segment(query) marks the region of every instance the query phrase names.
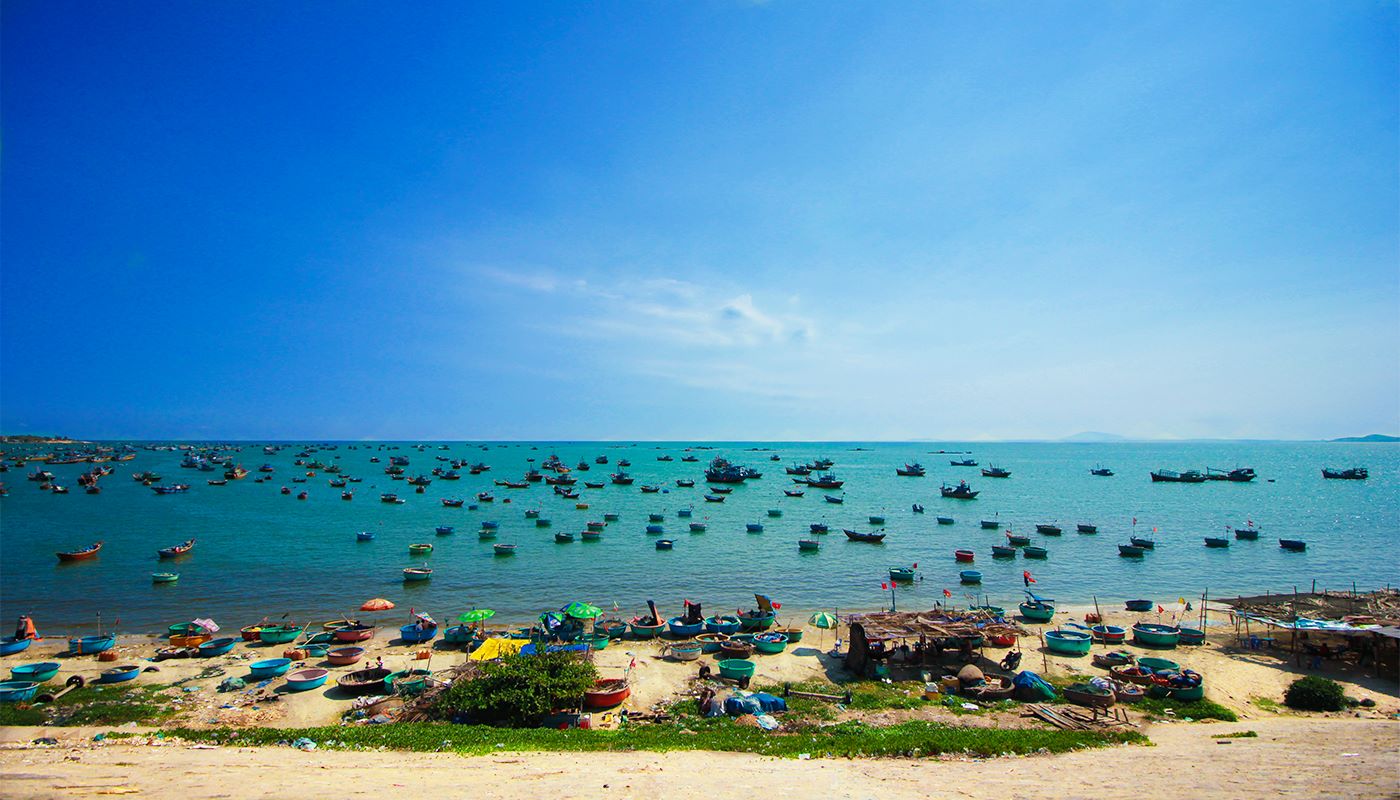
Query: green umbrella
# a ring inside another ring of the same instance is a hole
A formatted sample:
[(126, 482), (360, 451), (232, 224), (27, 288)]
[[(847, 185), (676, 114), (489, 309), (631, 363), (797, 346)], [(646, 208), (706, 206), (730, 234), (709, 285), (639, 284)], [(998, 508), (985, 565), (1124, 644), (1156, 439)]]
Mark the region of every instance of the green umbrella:
[(458, 620), (462, 622), (474, 623), (484, 621), (494, 616), (495, 611), (490, 609), (473, 609), (459, 616)]
[(812, 615), (809, 622), (819, 628), (826, 629), (836, 628), (839, 623), (838, 619), (835, 615), (825, 612), (819, 612)]
[(579, 602), (570, 603), (570, 604), (563, 609), (563, 613), (569, 617), (582, 620), (595, 619), (603, 615), (603, 611), (599, 608), (590, 604)]

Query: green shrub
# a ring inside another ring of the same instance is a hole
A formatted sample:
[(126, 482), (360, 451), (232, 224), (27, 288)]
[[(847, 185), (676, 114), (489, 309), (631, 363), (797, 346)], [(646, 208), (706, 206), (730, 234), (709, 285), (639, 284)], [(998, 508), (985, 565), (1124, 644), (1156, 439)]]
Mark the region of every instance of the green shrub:
[(439, 718), (452, 719), (464, 717), (483, 724), (517, 727), (533, 725), (556, 708), (575, 705), (599, 677), (594, 666), (570, 653), (552, 653), (532, 656), (510, 656), (498, 662), (485, 662), (478, 677), (458, 680), (438, 697), (434, 709)]
[(1346, 702), (1343, 688), (1335, 681), (1319, 676), (1306, 676), (1293, 682), (1285, 692), (1284, 701), (1287, 706), (1294, 709), (1312, 711), (1339, 711), (1346, 707)]

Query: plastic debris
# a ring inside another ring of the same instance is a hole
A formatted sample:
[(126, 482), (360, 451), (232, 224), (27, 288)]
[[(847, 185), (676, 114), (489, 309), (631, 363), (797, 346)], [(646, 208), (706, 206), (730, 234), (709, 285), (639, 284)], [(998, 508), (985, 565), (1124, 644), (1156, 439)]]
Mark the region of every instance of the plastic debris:
[(308, 738), (303, 737), (296, 740), (291, 744), (294, 748), (304, 751), (311, 751), (317, 748), (316, 742)]
[(238, 677), (229, 677), (222, 681), (218, 687), (218, 691), (223, 692), (240, 690), (246, 688), (246, 681)]

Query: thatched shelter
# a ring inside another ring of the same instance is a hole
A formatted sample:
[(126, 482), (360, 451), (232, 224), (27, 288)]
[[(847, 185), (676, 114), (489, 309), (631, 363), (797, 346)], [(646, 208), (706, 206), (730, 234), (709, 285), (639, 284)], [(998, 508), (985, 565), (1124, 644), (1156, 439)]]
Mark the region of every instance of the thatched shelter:
[(997, 617), (985, 610), (962, 611), (953, 608), (915, 612), (892, 612), (855, 615), (848, 618), (849, 642), (845, 663), (847, 669), (857, 675), (866, 675), (882, 662), (898, 661), (911, 666), (939, 664), (945, 651), (958, 652), (967, 662), (980, 658), (980, 650), (987, 638), (995, 636), (1019, 637), (1028, 633), (1016, 624)]

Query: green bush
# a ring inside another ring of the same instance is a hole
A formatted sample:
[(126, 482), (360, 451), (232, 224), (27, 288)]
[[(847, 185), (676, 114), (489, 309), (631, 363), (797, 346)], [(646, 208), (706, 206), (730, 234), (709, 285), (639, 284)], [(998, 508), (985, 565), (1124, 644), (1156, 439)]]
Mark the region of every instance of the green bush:
[(1284, 701), (1287, 706), (1294, 709), (1312, 711), (1338, 711), (1345, 708), (1346, 702), (1343, 688), (1335, 681), (1319, 676), (1306, 676), (1293, 682), (1285, 692)]
[(485, 662), (478, 677), (458, 680), (438, 697), (434, 709), (439, 717), (445, 719), (467, 718), (473, 721), (491, 725), (521, 727), (533, 725), (556, 708), (575, 705), (599, 677), (594, 666), (570, 653), (553, 653), (531, 656), (510, 656), (498, 662)]

